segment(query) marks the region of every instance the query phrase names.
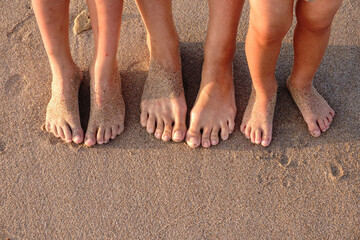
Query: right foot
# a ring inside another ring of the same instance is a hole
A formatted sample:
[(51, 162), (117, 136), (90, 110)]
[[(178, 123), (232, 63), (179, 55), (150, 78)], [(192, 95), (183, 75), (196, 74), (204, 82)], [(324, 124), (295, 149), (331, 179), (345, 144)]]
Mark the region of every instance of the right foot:
[(118, 135), (122, 133), (124, 129), (125, 106), (121, 90), (121, 81), (119, 73), (118, 74), (116, 63), (112, 70), (106, 69), (102, 67), (95, 68), (93, 67), (91, 71), (91, 81), (90, 85), (91, 91), (91, 101), (90, 116), (87, 130), (85, 136), (85, 145), (90, 147), (96, 144), (96, 143), (101, 144), (109, 142), (110, 138), (113, 139)]
[(83, 131), (81, 127), (78, 102), (78, 93), (81, 81), (82, 81), (82, 72), (76, 67), (70, 67), (67, 71), (63, 70), (58, 75), (53, 73), (57, 71), (53, 71), (52, 95), (47, 107), (45, 129), (49, 132), (53, 133), (56, 137), (61, 137), (65, 141), (69, 143), (73, 142), (78, 144), (83, 141)]
[(253, 87), (249, 100), (248, 104), (245, 111), (240, 129), (243, 134), (255, 144), (260, 144), (263, 146), (267, 146), (270, 144), (272, 137), (272, 126), (273, 122), (274, 110), (276, 102), (276, 90), (271, 94), (267, 94), (270, 96), (268, 97), (261, 94), (257, 94)]
[(189, 129), (186, 137), (186, 141), (189, 146), (193, 148), (198, 147), (200, 144), (206, 148), (219, 143), (219, 132), (222, 139), (226, 141), (234, 129), (234, 121), (236, 113), (235, 97), (234, 90), (232, 70), (232, 64), (230, 64), (223, 66), (208, 64), (204, 63), (201, 85), (199, 91), (195, 104), (191, 112)]
[(186, 114), (187, 110), (183, 86), (180, 56), (178, 46), (177, 38), (172, 38), (168, 41), (159, 47), (156, 43), (152, 44), (148, 38), (148, 45), (151, 57), (149, 71), (142, 96), (140, 122), (142, 126), (146, 128), (148, 133), (153, 134), (158, 139), (165, 141), (170, 141), (171, 139), (176, 142), (180, 142), (185, 138), (186, 132)]

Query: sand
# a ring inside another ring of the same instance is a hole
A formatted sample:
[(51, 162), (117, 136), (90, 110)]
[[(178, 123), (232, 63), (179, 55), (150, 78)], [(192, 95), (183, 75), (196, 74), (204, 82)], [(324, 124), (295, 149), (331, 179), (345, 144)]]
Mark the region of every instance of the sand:
[[(50, 98), (51, 77), (49, 65), (29, 0), (0, 1), (0, 55), (0, 239), (241, 239), (360, 239), (360, 233), (360, 162), (359, 158), (360, 142), (359, 114), (360, 76), (360, 32), (359, 26), (360, 2), (345, 0), (334, 22), (331, 40), (324, 59), (316, 75), (314, 85), (335, 111), (336, 115), (330, 129), (316, 139), (310, 135), (300, 113), (286, 88), (286, 80), (290, 73), (293, 54), (291, 39), (293, 28), (285, 38), (279, 59), (276, 74), (279, 84), (274, 120), (273, 140), (269, 147), (254, 146), (244, 137), (239, 128), (251, 90), (251, 84), (244, 51), (244, 41), (247, 29), (249, 6), (246, 2), (239, 29), (234, 69), (237, 108), (236, 129), (228, 140), (208, 149), (191, 149), (184, 143), (165, 143), (149, 135), (139, 122), (141, 94), (147, 75), (147, 60), (146, 31), (134, 1), (125, 1), (118, 59), (126, 108), (125, 131), (109, 144), (88, 148), (66, 144), (39, 129), (45, 121), (46, 106)], [(200, 82), (208, 10), (206, 1), (192, 1), (174, 0), (173, 12), (180, 39), (184, 85), (189, 111), (194, 103)], [(70, 43), (75, 62), (86, 74), (80, 90), (80, 110), (84, 129), (89, 115), (89, 68), (93, 51), (92, 30), (76, 35), (72, 33), (74, 18), (86, 8), (84, 1), (73, 1), (70, 10)]]

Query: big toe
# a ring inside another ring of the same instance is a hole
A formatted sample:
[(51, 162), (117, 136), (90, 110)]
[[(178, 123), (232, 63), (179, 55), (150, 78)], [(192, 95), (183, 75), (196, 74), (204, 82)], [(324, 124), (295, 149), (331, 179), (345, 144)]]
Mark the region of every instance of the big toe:
[(199, 146), (200, 144), (200, 139), (201, 135), (200, 132), (191, 132), (190, 129), (187, 133), (186, 140), (187, 144), (192, 148), (195, 148)]
[(86, 133), (85, 140), (85, 142), (84, 142), (86, 146), (90, 147), (96, 144), (96, 140), (95, 135), (96, 132), (95, 129), (88, 129)]
[(83, 140), (83, 131), (81, 127), (76, 127), (72, 128), (72, 141), (77, 144), (80, 144)]
[(321, 131), (319, 127), (316, 122), (317, 121), (309, 121), (307, 122), (308, 126), (308, 129), (310, 134), (315, 137), (319, 137), (321, 133)]

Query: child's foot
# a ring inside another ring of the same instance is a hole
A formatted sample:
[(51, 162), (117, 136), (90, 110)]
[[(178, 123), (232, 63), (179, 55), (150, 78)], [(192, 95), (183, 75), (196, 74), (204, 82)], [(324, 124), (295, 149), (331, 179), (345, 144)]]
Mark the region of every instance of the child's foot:
[(121, 90), (121, 80), (115, 63), (114, 68), (106, 72), (104, 67), (96, 67), (91, 70), (91, 82), (90, 86), (91, 90), (91, 101), (90, 116), (87, 130), (85, 136), (85, 145), (91, 147), (97, 143), (99, 144), (108, 143), (110, 139), (114, 139), (118, 135), (122, 133), (124, 129), (125, 106)]
[(61, 137), (65, 141), (69, 143), (72, 142), (79, 144), (83, 141), (83, 131), (81, 127), (78, 102), (78, 93), (80, 84), (82, 80), (82, 72), (76, 67), (72, 66), (67, 69), (64, 68), (56, 74), (53, 70), (52, 95), (47, 107), (45, 129), (49, 132), (53, 133), (56, 137)]
[(319, 137), (321, 133), (326, 131), (329, 127), (335, 114), (334, 110), (328, 105), (326, 101), (316, 90), (312, 85), (308, 87), (300, 87), (296, 86), (292, 80), (288, 79), (287, 86), (294, 100), (302, 114), (304, 119), (308, 126), (308, 129), (311, 135), (315, 137)]
[(198, 147), (200, 144), (206, 148), (219, 143), (219, 132), (222, 139), (226, 141), (234, 129), (234, 121), (236, 113), (235, 96), (234, 91), (232, 69), (232, 63), (227, 66), (222, 66), (204, 63), (202, 75), (202, 80), (198, 95), (194, 106), (191, 112), (189, 129), (186, 137), (186, 141), (189, 146), (193, 148)]
[(147, 79), (144, 87), (141, 104), (141, 110), (140, 121), (141, 125), (147, 129), (148, 133), (153, 134), (157, 138), (166, 141), (172, 140), (178, 142), (182, 141), (184, 139), (186, 132), (186, 114), (187, 110), (183, 86), (180, 57), (177, 43), (172, 47), (162, 46), (162, 48), (152, 45), (148, 41), (151, 57), (149, 71)]
[(274, 111), (276, 103), (276, 88), (273, 94), (269, 94), (270, 97), (262, 96), (261, 94), (257, 94), (253, 87), (252, 90), (247, 107), (245, 111), (240, 129), (246, 137), (246, 138), (250, 139), (252, 143), (259, 144), (263, 146), (267, 146), (270, 144), (272, 137), (272, 130)]

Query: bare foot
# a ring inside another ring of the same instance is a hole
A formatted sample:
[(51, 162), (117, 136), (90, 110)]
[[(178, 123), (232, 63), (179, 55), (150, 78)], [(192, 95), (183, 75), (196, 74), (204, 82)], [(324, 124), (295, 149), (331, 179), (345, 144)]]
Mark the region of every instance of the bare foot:
[[(91, 90), (91, 101), (90, 116), (87, 130), (85, 136), (85, 145), (91, 147), (97, 143), (99, 144), (108, 143), (110, 139), (114, 139), (118, 135), (122, 133), (124, 129), (125, 106), (121, 90), (121, 81), (116, 64), (109, 73), (104, 72), (102, 67), (96, 67), (91, 72), (91, 82), (90, 86)], [(98, 72), (97, 69), (101, 69)]]
[(306, 87), (296, 87), (294, 83), (289, 78), (287, 84), (288, 89), (302, 114), (304, 119), (308, 126), (308, 129), (311, 135), (315, 137), (319, 137), (321, 135), (321, 131), (324, 132), (329, 128), (335, 114), (334, 110), (328, 105), (326, 101), (316, 90), (313, 85)]
[(206, 148), (219, 143), (219, 133), (221, 133), (221, 138), (226, 141), (234, 129), (234, 121), (236, 113), (235, 96), (234, 91), (232, 71), (232, 63), (227, 66), (223, 66), (208, 64), (204, 63), (201, 85), (199, 91), (195, 104), (191, 112), (189, 129), (186, 137), (186, 141), (189, 146), (193, 148), (198, 147), (200, 144)]
[(186, 132), (186, 115), (187, 109), (183, 86), (180, 55), (178, 48), (178, 41), (172, 39), (160, 46), (155, 41), (152, 45), (148, 37), (148, 45), (151, 57), (148, 76), (144, 88), (142, 96), (140, 122), (143, 127), (146, 127), (148, 133), (153, 134), (158, 139), (165, 141), (170, 141), (171, 139), (176, 142), (180, 142), (185, 138)]
[(62, 73), (57, 74), (53, 74), (52, 91), (52, 95), (47, 107), (45, 129), (49, 132), (53, 133), (56, 137), (61, 137), (65, 141), (69, 143), (73, 141), (78, 144), (83, 141), (83, 132), (80, 121), (78, 101), (78, 93), (80, 84), (82, 80), (82, 72), (76, 67), (70, 67), (67, 71), (63, 70)]
[(251, 139), (251, 143), (260, 144), (263, 146), (267, 146), (270, 144), (272, 137), (272, 126), (273, 122), (274, 110), (276, 102), (276, 91), (272, 94), (269, 95), (272, 97), (266, 97), (256, 93), (255, 89), (253, 87), (252, 90), (247, 107), (245, 111), (240, 129), (248, 139)]

